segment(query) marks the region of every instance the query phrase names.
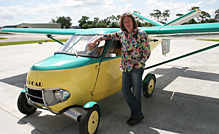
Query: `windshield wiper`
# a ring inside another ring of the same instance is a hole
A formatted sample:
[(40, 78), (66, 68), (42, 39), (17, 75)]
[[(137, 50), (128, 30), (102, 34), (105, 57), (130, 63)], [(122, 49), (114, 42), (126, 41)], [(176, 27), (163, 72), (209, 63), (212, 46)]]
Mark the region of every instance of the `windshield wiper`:
[(75, 53), (77, 58), (78, 58), (78, 55), (75, 49), (73, 48), (72, 48)]
[(77, 42), (81, 40), (81, 39), (84, 35), (81, 37), (70, 47), (69, 48), (66, 52), (70, 50), (70, 49), (74, 49), (72, 50), (75, 52), (77, 59), (78, 57), (78, 55), (76, 51), (73, 47), (76, 43), (79, 43)]

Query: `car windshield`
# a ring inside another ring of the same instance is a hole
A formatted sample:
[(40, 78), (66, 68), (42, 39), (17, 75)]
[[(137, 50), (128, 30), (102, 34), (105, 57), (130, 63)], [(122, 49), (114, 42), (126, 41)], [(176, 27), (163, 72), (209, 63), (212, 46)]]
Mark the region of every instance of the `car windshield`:
[(78, 56), (84, 56), (95, 57), (99, 57), (102, 53), (104, 46), (105, 42), (103, 42), (103, 41), (97, 44), (95, 48), (91, 49), (88, 48), (87, 44), (100, 36), (96, 35), (89, 36), (83, 35), (73, 35), (64, 45), (60, 47), (56, 53), (63, 53), (72, 54)]

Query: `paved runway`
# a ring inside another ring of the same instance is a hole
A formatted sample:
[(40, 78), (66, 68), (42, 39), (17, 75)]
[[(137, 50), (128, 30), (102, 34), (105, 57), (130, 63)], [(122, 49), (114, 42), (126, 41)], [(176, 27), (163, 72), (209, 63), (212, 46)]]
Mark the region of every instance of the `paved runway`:
[[(218, 47), (198, 54), (163, 65), (145, 71), (145, 74), (151, 72), (155, 74), (157, 78), (156, 88), (152, 97), (146, 99), (142, 95), (142, 108), (145, 119), (140, 123), (134, 126), (129, 126), (126, 122), (130, 115), (130, 112), (121, 92), (118, 93), (116, 98), (111, 96), (99, 102), (102, 110), (102, 115), (98, 132), (100, 134), (128, 134), (132, 132), (135, 134), (190, 134), (214, 134), (219, 133), (219, 66), (219, 47)], [(79, 125), (71, 119), (63, 115), (55, 115), (47, 111), (38, 109), (34, 114), (27, 116), (20, 113), (17, 108), (17, 99), (25, 83), (25, 77), (30, 67), (35, 63), (52, 55), (61, 46), (57, 43), (45, 43), (40, 45), (36, 44), (31, 44), (12, 46), (0, 46), (0, 105), (0, 129), (2, 134), (74, 134), (78, 134)], [(217, 43), (219, 42), (207, 42), (184, 38), (184, 39), (171, 40), (171, 52), (166, 57), (161, 55), (161, 48), (160, 44), (153, 52), (147, 63), (148, 66), (200, 49)]]

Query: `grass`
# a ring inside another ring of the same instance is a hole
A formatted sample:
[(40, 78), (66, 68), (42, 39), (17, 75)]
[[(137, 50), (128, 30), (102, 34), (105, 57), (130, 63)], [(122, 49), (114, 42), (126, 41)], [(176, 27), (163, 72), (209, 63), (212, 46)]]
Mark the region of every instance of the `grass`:
[(196, 40), (207, 41), (212, 41), (219, 42), (219, 40), (217, 39), (198, 39)]
[[(9, 42), (0, 42), (0, 46), (4, 46), (13, 45), (28, 44), (34, 43), (45, 42), (45, 40), (44, 40), (37, 40), (33, 41), (23, 41)], [(59, 39), (60, 42), (65, 42), (69, 39)], [(47, 40), (47, 42), (56, 42), (52, 40), (51, 40)]]
[(7, 38), (0, 37), (0, 40), (7, 39)]

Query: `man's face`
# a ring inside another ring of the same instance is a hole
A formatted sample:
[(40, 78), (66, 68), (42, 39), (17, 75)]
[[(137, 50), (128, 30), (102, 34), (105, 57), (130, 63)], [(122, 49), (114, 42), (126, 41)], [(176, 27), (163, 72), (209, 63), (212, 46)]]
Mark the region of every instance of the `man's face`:
[(123, 23), (125, 27), (129, 33), (132, 32), (133, 28), (133, 22), (131, 18), (131, 17), (126, 16), (123, 21)]

